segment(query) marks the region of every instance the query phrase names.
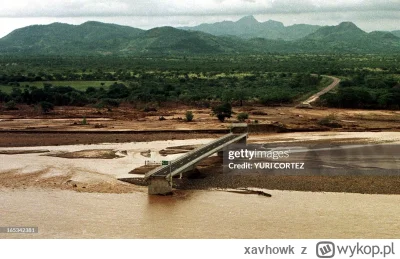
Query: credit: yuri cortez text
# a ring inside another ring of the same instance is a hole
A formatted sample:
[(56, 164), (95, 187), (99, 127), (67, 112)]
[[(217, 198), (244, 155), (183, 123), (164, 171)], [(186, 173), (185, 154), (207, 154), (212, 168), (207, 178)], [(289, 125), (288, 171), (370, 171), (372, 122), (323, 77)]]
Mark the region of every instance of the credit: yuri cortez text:
[(237, 169), (244, 170), (249, 169), (247, 170), (256, 169), (279, 169), (277, 170), (284, 169), (290, 169), (303, 170), (304, 168), (304, 163), (278, 163), (260, 162), (254, 163), (246, 162), (245, 162), (237, 164), (235, 163), (229, 163), (228, 167), (230, 168), (228, 169)]

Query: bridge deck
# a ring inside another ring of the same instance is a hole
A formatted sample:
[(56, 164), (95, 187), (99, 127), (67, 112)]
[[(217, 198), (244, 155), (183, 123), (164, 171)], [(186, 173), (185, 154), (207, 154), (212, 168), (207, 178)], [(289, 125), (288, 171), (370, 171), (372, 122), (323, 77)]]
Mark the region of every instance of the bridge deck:
[(149, 172), (144, 176), (147, 178), (165, 178), (173, 176), (183, 171), (192, 165), (208, 156), (221, 150), (228, 145), (232, 143), (240, 140), (247, 137), (247, 133), (243, 134), (231, 134), (226, 135), (203, 146), (193, 150), (186, 154), (173, 161), (168, 165), (159, 167)]

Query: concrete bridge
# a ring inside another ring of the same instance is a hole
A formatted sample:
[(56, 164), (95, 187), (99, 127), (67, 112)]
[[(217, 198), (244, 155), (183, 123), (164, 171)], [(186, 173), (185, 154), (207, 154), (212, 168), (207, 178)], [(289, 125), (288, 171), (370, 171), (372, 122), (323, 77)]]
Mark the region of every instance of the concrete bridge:
[(145, 174), (145, 178), (149, 181), (148, 192), (150, 194), (166, 194), (172, 192), (172, 180), (174, 176), (194, 169), (196, 164), (200, 161), (216, 153), (222, 156), (222, 149), (234, 143), (242, 143), (246, 144), (247, 137), (248, 133), (240, 134), (236, 134), (230, 133), (205, 145), (191, 151), (182, 156), (177, 159), (170, 162), (169, 165), (164, 165), (154, 169)]

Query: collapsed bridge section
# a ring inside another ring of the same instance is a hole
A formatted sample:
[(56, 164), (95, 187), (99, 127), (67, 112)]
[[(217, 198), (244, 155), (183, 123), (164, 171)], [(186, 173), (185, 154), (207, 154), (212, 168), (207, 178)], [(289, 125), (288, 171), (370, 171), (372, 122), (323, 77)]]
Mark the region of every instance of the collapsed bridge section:
[(145, 174), (145, 179), (149, 182), (148, 191), (149, 194), (166, 194), (172, 192), (172, 178), (176, 175), (192, 170), (198, 162), (214, 154), (222, 151), (226, 147), (234, 143), (246, 143), (248, 133), (240, 134), (236, 134), (230, 133), (205, 145), (191, 151), (182, 156), (175, 160), (171, 161), (168, 165), (164, 165), (154, 169)]

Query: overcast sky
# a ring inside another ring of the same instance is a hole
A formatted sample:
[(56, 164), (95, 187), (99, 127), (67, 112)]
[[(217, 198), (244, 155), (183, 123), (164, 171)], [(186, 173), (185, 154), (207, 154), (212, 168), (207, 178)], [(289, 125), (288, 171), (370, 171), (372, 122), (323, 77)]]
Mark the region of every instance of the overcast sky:
[(34, 24), (48, 24), (54, 22), (61, 22), (73, 24), (80, 24), (86, 21), (90, 20), (127, 25), (139, 28), (147, 29), (160, 26), (192, 26), (204, 23), (209, 23), (226, 20), (236, 21), (243, 16), (253, 14), (257, 20), (262, 22), (271, 19), (283, 22), (286, 26), (301, 23), (325, 25), (335, 25), (343, 21), (352, 21), (365, 31), (382, 30), (400, 30), (400, 0), (262, 0), (167, 0), (161, 1), (153, 0), (24, 0), (4, 1), (0, 8), (0, 37), (4, 36), (14, 29)]

